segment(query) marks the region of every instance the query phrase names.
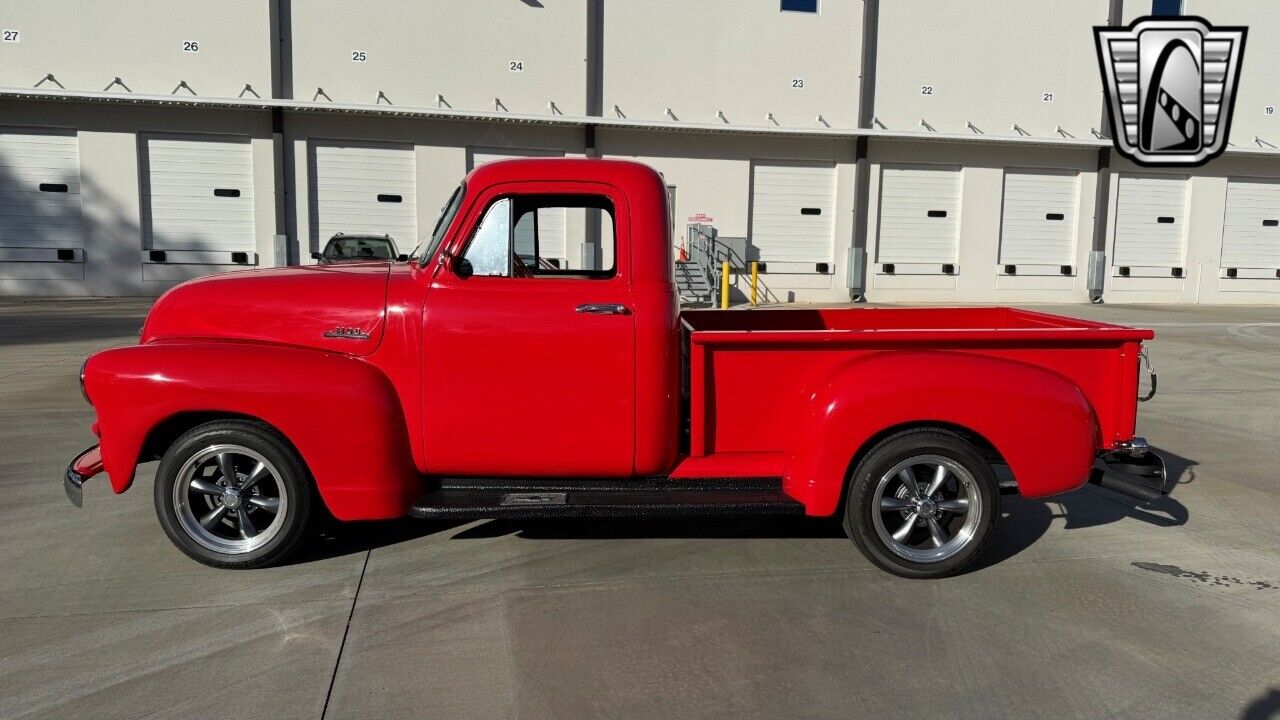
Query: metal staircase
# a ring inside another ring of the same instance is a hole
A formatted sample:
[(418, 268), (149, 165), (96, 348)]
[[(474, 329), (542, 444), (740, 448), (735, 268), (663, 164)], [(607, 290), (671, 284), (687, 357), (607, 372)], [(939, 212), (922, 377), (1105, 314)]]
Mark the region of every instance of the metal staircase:
[(680, 259), (678, 254), (675, 266), (675, 278), (680, 302), (685, 305), (704, 306), (714, 306), (717, 293), (719, 276), (719, 265), (717, 259), (716, 229), (710, 225), (698, 224), (689, 224), (687, 228), (688, 246), (685, 259)]
[(675, 264), (675, 280), (681, 304), (700, 305), (707, 305), (713, 301), (714, 289), (709, 279), (709, 269), (700, 261), (691, 258), (687, 260), (677, 260)]
[[(682, 305), (705, 306), (714, 307), (719, 296), (723, 265), (727, 263), (735, 276), (747, 271), (750, 265), (730, 244), (720, 241), (716, 229), (712, 226), (704, 224), (689, 224), (687, 229), (688, 246), (683, 260), (678, 257), (675, 263), (675, 280)], [(756, 281), (760, 302), (767, 303), (778, 302), (777, 298), (764, 283)]]

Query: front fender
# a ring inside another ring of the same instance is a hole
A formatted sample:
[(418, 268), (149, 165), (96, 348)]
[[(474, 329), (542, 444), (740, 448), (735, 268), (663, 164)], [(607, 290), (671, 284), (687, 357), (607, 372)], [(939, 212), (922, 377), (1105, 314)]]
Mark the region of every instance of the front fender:
[(1099, 432), (1095, 413), (1081, 390), (1066, 378), (1039, 367), (1020, 362), (960, 352), (932, 351), (888, 351), (862, 357), (839, 366), (806, 391), (797, 442), (787, 458), (783, 489), (805, 505), (810, 515), (828, 515), (836, 511), (853, 457), (872, 437), (898, 426), (940, 424), (965, 427), (992, 443), (1014, 473), (1020, 493), (1030, 498), (1068, 491), (1085, 483), (1093, 463)]
[(97, 412), (103, 464), (115, 493), (124, 492), (132, 483), (140, 453), (149, 433), (166, 420), (185, 413), (223, 413), (255, 417), (273, 426), (292, 442), (312, 474), (323, 501), (334, 516), (342, 520), (379, 519), (403, 516), (422, 483), (412, 463), (404, 414), (390, 381), (379, 368), (355, 357), (310, 349), (254, 343), (214, 341), (164, 341), (109, 350), (93, 355), (86, 366), (85, 388)]

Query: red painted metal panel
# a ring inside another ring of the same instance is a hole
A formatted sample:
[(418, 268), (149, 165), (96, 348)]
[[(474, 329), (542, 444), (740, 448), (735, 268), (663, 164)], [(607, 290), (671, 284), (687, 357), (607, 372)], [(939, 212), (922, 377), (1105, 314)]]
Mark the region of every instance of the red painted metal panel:
[[(129, 487), (146, 433), (178, 412), (227, 412), (259, 418), (283, 431), (303, 455), (330, 510), (343, 520), (402, 515), (424, 475), (756, 477), (784, 475), (786, 488), (814, 514), (833, 513), (850, 464), (859, 448), (885, 430), (901, 424), (944, 423), (966, 428), (989, 440), (1011, 465), (1025, 495), (1066, 491), (1082, 482), (1095, 452), (1133, 437), (1139, 349), (1152, 332), (1010, 308), (820, 309), (679, 313), (676, 306), (664, 186), (657, 172), (632, 162), (530, 159), (488, 164), (470, 173), (465, 199), (436, 255), (405, 265), (373, 264), (236, 273), (185, 283), (160, 298), (147, 322), (140, 347), (104, 351), (89, 361), (86, 383), (99, 415), (102, 460), (117, 493)], [(525, 193), (600, 194), (615, 207), (617, 274), (603, 280), (459, 277), (448, 267), (492, 198)], [(689, 324), (690, 457), (680, 459), (680, 319)], [(586, 303), (623, 304), (631, 315), (588, 315), (574, 312)], [(357, 427), (358, 449), (340, 439)], [(345, 336), (325, 337), (334, 328), (346, 328)]]
[(298, 451), (311, 472), (325, 504), (336, 517), (345, 520), (392, 518), (402, 515), (413, 498), (421, 492), (421, 480), (412, 463), (402, 406), (386, 376), (376, 366), (356, 357), (276, 345), (204, 340), (198, 342), (164, 341), (103, 351), (91, 357), (86, 368), (85, 385), (98, 413), (102, 459), (115, 493), (123, 492), (130, 486), (144, 441), (154, 427), (182, 413), (225, 413), (260, 419), (282, 432)]
[(967, 428), (987, 438), (1009, 462), (1025, 495), (1037, 496), (1070, 490), (1084, 483), (1095, 452), (1132, 437), (1135, 399), (1136, 351), (1140, 340), (1154, 337), (1152, 332), (1006, 308), (789, 310), (733, 313), (691, 312), (683, 316), (691, 328), (692, 357), (700, 359), (708, 379), (692, 391), (694, 455), (779, 452), (786, 457), (786, 488), (818, 515), (832, 512), (855, 452), (878, 433), (894, 426), (934, 422)]

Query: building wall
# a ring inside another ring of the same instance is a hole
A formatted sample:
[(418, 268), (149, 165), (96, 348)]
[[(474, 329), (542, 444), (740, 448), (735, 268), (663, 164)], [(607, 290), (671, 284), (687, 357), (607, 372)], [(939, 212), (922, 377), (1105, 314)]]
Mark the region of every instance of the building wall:
[[(1248, 32), (1239, 84), (1237, 88), (1230, 141), (1237, 146), (1268, 147), (1280, 146), (1280, 66), (1280, 3), (1251, 0), (1183, 0), (1183, 14), (1200, 16), (1219, 26), (1248, 26)], [(1151, 0), (1124, 0), (1122, 17), (1125, 25), (1151, 12)], [(1263, 141), (1260, 146), (1255, 137)]]
[[(674, 188), (677, 244), (688, 222), (709, 217), (721, 235), (751, 244), (753, 167), (762, 161), (827, 161), (835, 166), (835, 216), (830, 272), (769, 272), (762, 278), (779, 300), (847, 301), (849, 248), (861, 243), (854, 199), (866, 192), (866, 299), (877, 301), (970, 302), (1087, 302), (1087, 258), (1099, 233), (1107, 253), (1106, 299), (1113, 302), (1280, 303), (1280, 278), (1228, 278), (1220, 260), (1229, 180), (1280, 178), (1280, 17), (1280, 5), (1243, 0), (1186, 0), (1184, 11), (1250, 29), (1228, 153), (1201, 168), (1179, 171), (1190, 178), (1184, 277), (1121, 277), (1113, 255), (1118, 179), (1138, 170), (1112, 154), (1105, 213), (1094, 207), (1104, 112), (1091, 28), (1106, 23), (1111, 0), (1060, 2), (1013, 0), (878, 0), (875, 28), (864, 28), (865, 0), (821, 0), (818, 13), (782, 12), (778, 1), (478, 0), (469, 3), (248, 0), (103, 3), (13, 0), (0, 13), (0, 28), (19, 31), (19, 42), (0, 42), (0, 87), (98, 93), (211, 98), (316, 100), (307, 112), (256, 107), (180, 107), (0, 98), (0, 128), (70, 129), (78, 138), (84, 224), (83, 262), (14, 262), (11, 248), (0, 247), (0, 294), (153, 294), (186, 277), (230, 268), (214, 261), (146, 263), (140, 143), (152, 133), (229, 134), (251, 139), (257, 262), (268, 266), (282, 249), (295, 261), (316, 250), (309, 147), (333, 139), (408, 144), (415, 165), (416, 236), (429, 232), (438, 209), (479, 150), (635, 158), (658, 168)], [(956, 274), (890, 274), (877, 267), (881, 178), (885, 165), (947, 164), (961, 168)], [(1004, 182), (1010, 169), (1057, 168), (1079, 174), (1073, 275), (1008, 275), (999, 264)], [(857, 188), (854, 130), (863, 114), (877, 118), (872, 131), (910, 134), (868, 139), (867, 187)], [(874, 94), (864, 94), (864, 43), (875, 32)], [(1125, 0), (1118, 19), (1127, 22), (1152, 10), (1150, 0)], [(498, 115), (450, 120), (422, 117), (422, 108)], [(933, 133), (965, 135), (966, 142), (928, 140)], [(645, 128), (609, 127), (621, 115)], [(598, 105), (604, 125), (586, 118)]]
[[(1271, 158), (1224, 157), (1192, 173), (1168, 173), (1189, 177), (1185, 255), (1185, 273), (1183, 278), (1163, 277), (1117, 277), (1113, 261), (1108, 263), (1106, 301), (1115, 303), (1272, 304), (1280, 302), (1280, 277), (1256, 278), (1225, 278), (1221, 258), (1228, 180), (1232, 178), (1271, 179), (1280, 182), (1280, 164)], [(1151, 174), (1150, 170), (1122, 161), (1113, 168), (1116, 172)], [(1106, 230), (1109, 258), (1115, 233), (1115, 215), (1111, 213)], [(1117, 187), (1113, 183), (1110, 195), (1111, 206), (1116, 207)]]
[(34, 104), (0, 98), (0, 129), (55, 128), (75, 131), (79, 146), (80, 178), (85, 233), (83, 263), (0, 263), (0, 295), (157, 295), (178, 281), (212, 272), (238, 269), (232, 264), (144, 264), (139, 139), (150, 133), (230, 135), (249, 138), (252, 148), (255, 232), (259, 262), (269, 265), (273, 256), (276, 221), (275, 173), (269, 115), (259, 113), (140, 107), (111, 107), (74, 103)]
[(841, 302), (849, 299), (845, 277), (853, 226), (853, 180), (854, 144), (849, 140), (716, 135), (677, 134), (626, 130), (600, 129), (596, 137), (596, 148), (603, 157), (639, 160), (661, 171), (668, 185), (675, 187), (675, 245), (686, 243), (687, 224), (695, 222), (710, 222), (722, 237), (748, 238), (750, 209), (753, 160), (835, 160), (836, 216), (830, 274), (768, 272), (760, 280), (781, 301)]
[(1265, 145), (1280, 146), (1280, 3), (1251, 0), (1186, 0), (1185, 12), (1204, 16), (1216, 25), (1244, 25), (1249, 27), (1240, 81), (1237, 91), (1230, 140), (1238, 146), (1258, 145), (1254, 138), (1260, 138)]
[[(57, 2), (9, 1), (0, 12), (0, 25), (19, 32), (19, 42), (0, 42), (0, 86), (57, 90), (59, 82), (66, 90), (128, 92), (163, 95), (169, 94), (238, 97), (248, 83), (262, 98), (272, 95), (271, 3), (260, 0), (221, 0), (212, 3), (193, 0), (133, 0), (123, 3), (106, 3), (93, 0), (61, 0)], [(128, 89), (112, 83), (118, 76)], [(50, 73), (57, 80), (40, 82)], [(184, 80), (191, 90), (178, 88)]]
[(603, 111), (612, 118), (616, 104), (627, 118), (668, 121), (667, 108), (682, 122), (720, 122), (719, 111), (730, 124), (754, 126), (820, 127), (818, 114), (832, 127), (856, 127), (858, 118), (858, 80), (860, 69), (863, 3), (855, 0), (823, 0), (817, 13), (782, 12), (777, 0), (698, 0), (647, 0), (643, 2), (604, 2)]
[(1013, 125), (1036, 137), (1062, 137), (1057, 128), (1076, 138), (1091, 138), (1091, 129), (1101, 129), (1102, 97), (1092, 27), (1107, 24), (1108, 0), (1073, 0), (1069, 2), (1028, 2), (1024, 0), (967, 0), (960, 2), (935, 2), (931, 0), (895, 0), (880, 3), (874, 116), (886, 127), (897, 130), (928, 130), (920, 125), (922, 120), (938, 132), (971, 133), (970, 122), (985, 135), (1006, 136), (1019, 134)]
[(432, 230), (440, 210), (468, 170), (468, 153), (478, 147), (487, 151), (512, 150), (552, 150), (571, 155), (582, 155), (585, 151), (582, 132), (577, 128), (436, 121), (308, 113), (289, 115), (285, 141), (293, 146), (296, 207), (295, 212), (297, 255), (307, 261), (309, 253), (322, 249), (311, 243), (308, 152), (308, 143), (318, 140), (348, 140), (409, 143), (413, 145), (416, 168), (417, 241)]
[[(1095, 206), (1097, 151), (1043, 147), (1020, 148), (934, 142), (919, 143), (883, 141), (872, 143), (869, 148), (871, 205), (868, 217), (868, 249), (867, 298), (878, 302), (1088, 302), (1085, 266), (1092, 246)], [(939, 165), (959, 166), (961, 175), (961, 203), (955, 275), (889, 275), (876, 268), (880, 219), (879, 204), (881, 173), (884, 166)], [(1074, 276), (1012, 276), (1000, 274), (999, 256), (1004, 178), (1007, 169), (1045, 169), (1070, 170), (1079, 173)]]
[[(333, 102), (436, 107), (439, 94), (451, 108), (525, 113), (550, 114), (553, 101), (561, 114), (585, 115), (587, 3), (556, 0), (529, 3), (518, 0), (472, 0), (458, 4), (401, 0), (355, 3), (338, 0), (310, 0), (292, 4), (292, 98), (311, 100), (320, 87)], [(364, 61), (353, 61), (354, 53), (363, 53)]]

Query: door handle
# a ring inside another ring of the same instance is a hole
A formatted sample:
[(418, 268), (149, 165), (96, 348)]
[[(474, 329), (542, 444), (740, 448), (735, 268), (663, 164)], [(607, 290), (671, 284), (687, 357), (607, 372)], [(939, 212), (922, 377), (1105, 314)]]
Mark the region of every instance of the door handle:
[(584, 304), (577, 306), (576, 311), (578, 313), (606, 315), (626, 315), (631, 312), (627, 307), (621, 304)]

